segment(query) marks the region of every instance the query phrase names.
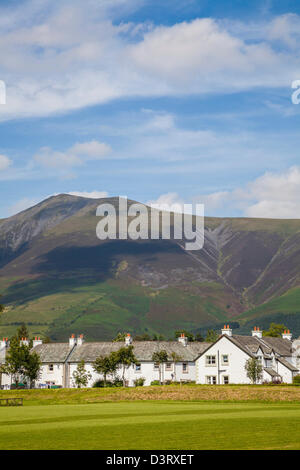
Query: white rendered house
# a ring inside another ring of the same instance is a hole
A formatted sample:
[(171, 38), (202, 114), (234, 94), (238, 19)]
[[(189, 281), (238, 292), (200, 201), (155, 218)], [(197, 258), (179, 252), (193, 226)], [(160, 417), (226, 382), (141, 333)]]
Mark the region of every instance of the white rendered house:
[(263, 374), (261, 382), (281, 381), (287, 383), (292, 383), (294, 375), (299, 374), (296, 353), (293, 349), (292, 336), (289, 332), (285, 332), (281, 338), (269, 337), (263, 337), (259, 328), (255, 327), (251, 336), (233, 335), (229, 326), (224, 326), (222, 334), (217, 341), (207, 348), (204, 352), (200, 354), (196, 361), (196, 382), (200, 384), (246, 384), (250, 382), (245, 369), (246, 361), (250, 358), (256, 358), (261, 362), (263, 369)]

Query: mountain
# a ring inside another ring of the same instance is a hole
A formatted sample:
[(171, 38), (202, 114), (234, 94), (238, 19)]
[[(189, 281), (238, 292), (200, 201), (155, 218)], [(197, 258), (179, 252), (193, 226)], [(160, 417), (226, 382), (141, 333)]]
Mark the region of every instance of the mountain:
[(70, 333), (83, 333), (90, 339), (111, 339), (119, 330), (135, 333), (163, 334), (170, 337), (176, 329), (183, 328), (196, 331), (230, 322), (239, 327), (240, 333), (257, 324), (265, 328), (271, 320), (287, 322), (289, 327), (300, 334), (300, 220), (251, 219), (247, 218), (205, 218), (205, 241), (203, 249), (198, 251), (184, 251), (182, 242), (177, 240), (115, 240), (101, 241), (96, 236), (96, 226), (100, 219), (96, 215), (96, 208), (103, 203), (111, 203), (118, 209), (118, 198), (92, 199), (67, 195), (60, 195), (49, 198), (33, 207), (14, 216), (0, 221), (0, 292), (6, 308), (1, 317), (0, 334), (9, 336), (21, 322), (27, 323), (32, 334), (43, 334), (57, 340), (65, 339)]

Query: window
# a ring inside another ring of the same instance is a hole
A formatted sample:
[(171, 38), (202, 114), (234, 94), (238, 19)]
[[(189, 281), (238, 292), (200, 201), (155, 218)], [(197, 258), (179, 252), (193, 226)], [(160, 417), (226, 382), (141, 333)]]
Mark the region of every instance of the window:
[(53, 372), (54, 370), (54, 365), (53, 364), (49, 364), (48, 366), (48, 370), (49, 372)]
[(228, 365), (229, 363), (229, 357), (226, 353), (226, 355), (222, 355), (222, 365)]
[(168, 371), (172, 370), (172, 363), (168, 362), (167, 362), (165, 367), (166, 371)]
[(223, 376), (223, 384), (229, 384), (229, 376)]
[(206, 383), (211, 385), (215, 385), (216, 383), (216, 376), (206, 376)]
[(188, 364), (187, 363), (183, 363), (182, 366), (182, 372), (184, 373), (188, 373)]
[(135, 366), (135, 370), (136, 372), (140, 372), (141, 370), (141, 364), (136, 364)]
[(216, 365), (216, 356), (214, 355), (207, 355), (206, 358), (206, 365), (210, 365), (212, 366)]
[(159, 370), (159, 363), (154, 363), (154, 370)]

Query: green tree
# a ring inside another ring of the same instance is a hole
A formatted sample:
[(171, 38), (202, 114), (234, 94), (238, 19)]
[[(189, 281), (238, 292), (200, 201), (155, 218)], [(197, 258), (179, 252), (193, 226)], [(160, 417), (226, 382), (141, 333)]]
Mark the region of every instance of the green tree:
[(131, 365), (139, 363), (138, 362), (133, 351), (133, 346), (131, 345), (129, 346), (125, 346), (119, 349), (116, 353), (116, 358), (117, 362), (122, 368), (122, 376), (123, 386), (125, 386), (125, 372)]
[(203, 336), (199, 333), (197, 333), (194, 338), (195, 341), (198, 342), (204, 342), (204, 340)]
[(177, 338), (181, 336), (181, 334), (184, 334), (187, 338), (189, 342), (193, 342), (194, 340), (194, 335), (190, 332), (189, 332), (186, 330), (183, 329), (175, 331), (174, 336), (175, 334), (175, 338)]
[(125, 332), (121, 333), (123, 332), (119, 332), (115, 338), (114, 337), (113, 342), (124, 342), (127, 335), (127, 333)]
[(163, 364), (168, 361), (168, 355), (166, 351), (164, 350), (153, 352), (152, 359), (153, 362), (158, 364), (159, 366), (159, 379), (161, 384), (162, 384), (164, 376), (163, 375)]
[(262, 379), (262, 374), (263, 368), (260, 362), (257, 358), (250, 358), (246, 361), (245, 365), (245, 369), (247, 374), (247, 377), (251, 380), (252, 384), (256, 384), (258, 382)]
[(287, 330), (287, 327), (282, 324), (271, 323), (269, 327), (269, 330), (263, 331), (263, 336), (270, 337), (281, 337), (282, 333), (286, 330)]
[(28, 330), (25, 324), (24, 322), (17, 330), (16, 337), (17, 337), (19, 341), (24, 338), (27, 338), (28, 340), (29, 334)]
[(24, 371), (25, 357), (26, 359), (28, 346), (24, 345), (20, 345), (20, 342), (17, 336), (14, 336), (10, 342), (10, 346), (7, 352), (5, 359), (5, 363), (1, 367), (1, 373), (4, 373), (10, 376), (12, 380), (15, 384), (17, 388), (20, 381), (20, 378)]
[(88, 383), (92, 376), (90, 372), (86, 371), (85, 366), (85, 362), (86, 361), (82, 360), (78, 363), (76, 370), (72, 374), (74, 382), (77, 387), (77, 388), (86, 387)]
[[(4, 305), (0, 304), (0, 315), (4, 310)], [(0, 294), (0, 300), (2, 296)]]
[(182, 357), (175, 352), (173, 351), (170, 356), (172, 360), (174, 369), (174, 381), (176, 381), (176, 363), (182, 360)]
[(119, 359), (116, 352), (112, 352), (110, 355), (106, 356), (99, 356), (95, 361), (93, 365), (93, 369), (99, 374), (103, 375), (104, 382), (104, 386), (106, 386), (107, 379), (107, 375), (111, 374), (114, 375), (118, 367), (118, 359)]
[(25, 345), (24, 352), (24, 360), (22, 373), (29, 381), (29, 385), (31, 389), (33, 387), (32, 386), (36, 380), (40, 377), (41, 361), (39, 355), (35, 352), (30, 350), (30, 347), (26, 346)]
[(149, 334), (145, 333), (139, 335), (137, 335), (134, 337), (134, 341), (151, 341), (152, 339)]
[(206, 337), (205, 341), (208, 342), (212, 342), (212, 343), (216, 341), (217, 340), (219, 336), (217, 332), (211, 329), (209, 329), (208, 331), (207, 329)]

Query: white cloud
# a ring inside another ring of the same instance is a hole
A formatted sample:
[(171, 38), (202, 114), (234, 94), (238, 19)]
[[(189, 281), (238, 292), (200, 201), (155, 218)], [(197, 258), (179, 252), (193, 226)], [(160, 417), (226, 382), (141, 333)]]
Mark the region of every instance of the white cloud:
[(64, 152), (54, 150), (48, 147), (41, 148), (34, 157), (34, 161), (47, 168), (57, 169), (66, 169), (81, 166), (88, 161), (105, 158), (110, 154), (111, 150), (110, 146), (104, 143), (93, 140), (93, 141), (75, 144)]
[(12, 162), (6, 155), (0, 154), (0, 171), (5, 170), (12, 164)]
[(96, 199), (108, 198), (108, 193), (105, 191), (99, 191), (95, 190), (90, 192), (86, 191), (74, 191), (66, 193), (68, 194), (87, 198)]
[[(120, 14), (119, 8), (136, 7), (140, 2), (120, 0), (96, 2), (89, 0), (83, 3), (78, 0), (57, 2), (30, 0), (14, 8), (0, 7), (0, 39), (1, 77), (7, 84), (7, 104), (0, 108), (0, 119), (24, 116), (45, 115), (67, 111), (106, 102), (115, 98), (137, 96), (156, 96), (177, 94), (233, 92), (250, 89), (257, 86), (268, 87), (288, 86), (300, 72), (299, 57), (295, 43), (300, 37), (298, 15), (283, 15), (253, 29), (254, 40), (249, 41), (242, 36), (249, 25), (243, 24), (235, 31), (230, 24), (210, 18), (204, 18), (168, 26), (151, 26), (144, 24), (119, 24), (115, 20)], [(158, 125), (165, 126), (169, 123), (161, 119)], [(277, 43), (286, 47), (277, 49)]]
[(217, 192), (206, 195), (195, 196), (192, 200), (200, 202), (205, 204), (205, 213), (211, 215), (215, 215), (218, 211), (218, 215), (225, 216), (228, 212), (231, 213), (236, 210), (239, 210), (243, 216), (249, 217), (268, 218), (284, 218), (288, 219), (293, 218), (297, 219), (300, 218), (300, 166), (293, 166), (284, 171), (279, 173), (273, 172), (267, 172), (245, 186), (229, 191)]

